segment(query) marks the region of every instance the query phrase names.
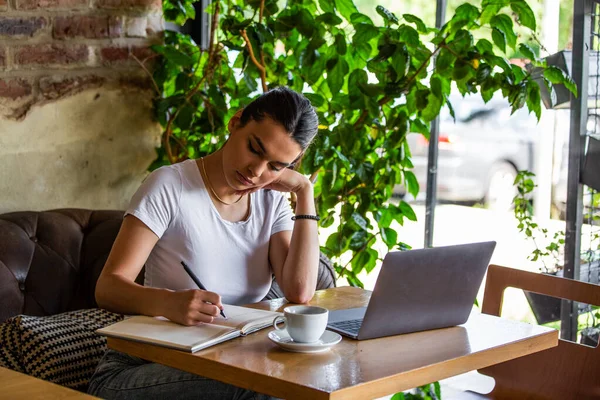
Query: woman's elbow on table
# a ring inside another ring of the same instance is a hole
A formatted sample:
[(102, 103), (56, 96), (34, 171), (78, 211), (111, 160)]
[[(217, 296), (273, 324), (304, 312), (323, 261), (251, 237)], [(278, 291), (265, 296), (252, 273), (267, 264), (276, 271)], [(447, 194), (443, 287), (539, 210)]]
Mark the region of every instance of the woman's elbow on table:
[(293, 290), (290, 289), (284, 292), (286, 299), (291, 302), (301, 304), (308, 303), (312, 298), (314, 296), (315, 290), (314, 288), (297, 288)]

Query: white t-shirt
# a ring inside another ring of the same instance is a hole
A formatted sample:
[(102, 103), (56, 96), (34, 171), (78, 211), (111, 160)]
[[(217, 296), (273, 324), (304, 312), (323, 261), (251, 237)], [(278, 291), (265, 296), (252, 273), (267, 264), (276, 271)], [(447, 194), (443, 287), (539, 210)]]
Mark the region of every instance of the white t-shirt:
[(271, 235), (281, 231), (293, 229), (292, 212), (288, 201), (281, 192), (260, 190), (251, 195), (251, 210), (247, 219), (239, 222), (232, 222), (222, 219), (208, 193), (195, 160), (189, 160), (176, 164), (162, 167), (152, 172), (134, 195), (126, 212), (138, 218), (158, 236), (159, 240), (146, 261), (145, 286), (164, 288), (175, 290), (198, 288), (180, 264), (183, 259), (207, 290), (218, 293), (225, 304), (241, 304), (261, 301), (270, 289), (272, 271), (268, 261), (269, 242)]

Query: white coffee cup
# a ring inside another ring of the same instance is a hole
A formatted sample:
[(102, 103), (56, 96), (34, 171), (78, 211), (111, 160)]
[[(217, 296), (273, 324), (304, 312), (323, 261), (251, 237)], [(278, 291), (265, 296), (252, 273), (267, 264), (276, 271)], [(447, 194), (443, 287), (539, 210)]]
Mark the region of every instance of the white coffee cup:
[[(274, 319), (273, 325), (276, 330), (286, 330), (290, 336), (295, 342), (304, 343), (317, 342), (322, 335), (326, 328), (328, 320), (328, 310), (322, 307), (298, 305), (299, 306), (290, 306), (283, 309), (284, 316), (279, 316)], [(279, 325), (282, 321), (284, 325)]]

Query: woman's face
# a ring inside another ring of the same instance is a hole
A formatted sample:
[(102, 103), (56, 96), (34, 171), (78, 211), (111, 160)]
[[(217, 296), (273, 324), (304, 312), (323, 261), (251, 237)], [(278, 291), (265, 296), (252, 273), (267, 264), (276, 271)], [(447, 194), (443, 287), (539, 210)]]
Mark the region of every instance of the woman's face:
[(300, 145), (294, 141), (285, 128), (268, 117), (258, 122), (251, 119), (245, 126), (241, 127), (239, 121), (240, 112), (231, 119), (229, 124), (230, 136), (228, 141), (223, 150), (223, 164), (225, 177), (229, 186), (234, 189), (240, 191), (248, 190), (254, 187), (267, 185), (275, 180), (291, 163), (297, 159), (302, 150)]

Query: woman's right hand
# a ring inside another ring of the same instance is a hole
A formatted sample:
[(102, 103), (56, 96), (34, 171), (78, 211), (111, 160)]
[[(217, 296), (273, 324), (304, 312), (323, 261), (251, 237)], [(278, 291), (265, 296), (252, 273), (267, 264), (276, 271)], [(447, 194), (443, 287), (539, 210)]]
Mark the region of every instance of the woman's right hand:
[(165, 309), (164, 316), (172, 321), (180, 324), (189, 326), (201, 323), (211, 323), (215, 317), (219, 315), (220, 311), (223, 307), (221, 303), (221, 297), (217, 294), (213, 292), (195, 289), (185, 289), (187, 290), (173, 291), (168, 293), (166, 305), (164, 303)]

